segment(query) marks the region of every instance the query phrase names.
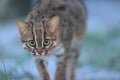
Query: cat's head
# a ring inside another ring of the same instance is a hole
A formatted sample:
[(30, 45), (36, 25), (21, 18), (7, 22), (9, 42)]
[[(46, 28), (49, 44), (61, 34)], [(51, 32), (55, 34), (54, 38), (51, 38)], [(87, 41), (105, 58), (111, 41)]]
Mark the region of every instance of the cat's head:
[(41, 55), (46, 55), (52, 51), (55, 47), (57, 45), (56, 40), (57, 42), (58, 32), (58, 31), (60, 19), (58, 16), (55, 16), (49, 19), (37, 20), (36, 20), (28, 22), (27, 22), (20, 20), (19, 20), (16, 22), (18, 27), (22, 43), (23, 43), (25, 49), (26, 49), (32, 53), (32, 55), (36, 55), (34, 56)]

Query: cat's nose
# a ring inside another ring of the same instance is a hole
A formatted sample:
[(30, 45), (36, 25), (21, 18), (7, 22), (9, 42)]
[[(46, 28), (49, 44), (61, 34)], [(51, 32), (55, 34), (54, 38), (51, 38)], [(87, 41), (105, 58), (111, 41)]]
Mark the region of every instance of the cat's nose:
[(42, 51), (43, 53), (43, 48), (39, 47), (37, 49), (39, 55), (41, 55)]

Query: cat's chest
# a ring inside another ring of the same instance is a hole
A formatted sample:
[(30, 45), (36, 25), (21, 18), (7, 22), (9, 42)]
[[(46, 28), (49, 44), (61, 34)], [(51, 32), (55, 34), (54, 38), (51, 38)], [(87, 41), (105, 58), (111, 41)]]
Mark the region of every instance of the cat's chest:
[(56, 48), (52, 50), (51, 53), (52, 54), (56, 56), (62, 56), (64, 54), (65, 50), (62, 44), (59, 44), (59, 45), (55, 47)]

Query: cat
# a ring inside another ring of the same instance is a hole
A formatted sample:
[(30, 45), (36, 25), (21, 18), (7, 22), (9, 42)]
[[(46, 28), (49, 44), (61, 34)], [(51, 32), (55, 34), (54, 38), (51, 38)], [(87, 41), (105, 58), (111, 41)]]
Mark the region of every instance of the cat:
[(29, 13), (25, 20), (17, 20), (16, 23), (17, 24), (20, 35), (21, 41), (23, 44), (25, 49), (26, 49), (30, 52), (33, 57), (35, 57), (35, 61), (38, 71), (40, 75), (41, 80), (50, 80), (50, 76), (47, 70), (47, 66), (45, 62), (49, 61), (47, 59), (48, 56), (49, 58), (50, 54), (54, 54), (56, 56), (57, 60), (57, 67), (54, 80), (75, 80), (75, 69), (77, 62), (78, 56), (79, 58), (80, 50), (82, 45), (82, 41), (85, 33), (86, 28), (87, 14), (86, 8), (84, 3), (83, 0), (38, 0)]

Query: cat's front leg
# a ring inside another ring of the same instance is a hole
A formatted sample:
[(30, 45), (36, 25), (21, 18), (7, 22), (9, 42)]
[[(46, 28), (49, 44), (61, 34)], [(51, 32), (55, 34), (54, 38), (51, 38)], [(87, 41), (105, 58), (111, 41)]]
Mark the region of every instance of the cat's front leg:
[(70, 48), (69, 49), (65, 49), (65, 50), (64, 54), (60, 55), (56, 55), (57, 59), (57, 68), (55, 74), (55, 79), (53, 80), (66, 80), (66, 71), (68, 60), (69, 60)]
[(40, 59), (35, 59), (35, 63), (40, 76), (40, 80), (50, 80), (50, 77), (48, 73), (47, 68), (44, 61)]

